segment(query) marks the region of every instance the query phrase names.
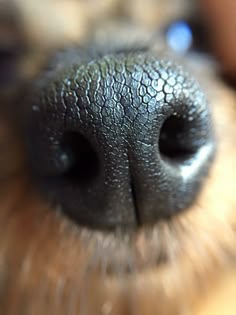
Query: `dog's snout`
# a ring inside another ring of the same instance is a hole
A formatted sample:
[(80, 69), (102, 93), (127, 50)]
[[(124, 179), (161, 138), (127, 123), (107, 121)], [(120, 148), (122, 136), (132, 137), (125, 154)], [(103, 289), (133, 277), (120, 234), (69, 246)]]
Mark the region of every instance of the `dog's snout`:
[(150, 53), (120, 53), (105, 56), (85, 62), (74, 63), (69, 67), (62, 64), (41, 77), (33, 89), (27, 123), (28, 144), (32, 173), (42, 189), (50, 198), (62, 207), (63, 211), (80, 224), (96, 228), (135, 227), (146, 223), (151, 224), (164, 217), (168, 217), (190, 206), (194, 201), (211, 162), (214, 150), (214, 146), (209, 109), (204, 95), (196, 82), (179, 66), (165, 59), (159, 59)]

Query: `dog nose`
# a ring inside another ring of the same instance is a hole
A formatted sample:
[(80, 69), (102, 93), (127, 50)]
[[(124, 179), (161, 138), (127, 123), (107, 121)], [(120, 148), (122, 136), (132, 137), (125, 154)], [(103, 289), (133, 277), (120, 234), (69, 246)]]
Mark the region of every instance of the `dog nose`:
[(52, 67), (37, 80), (32, 89), (27, 121), (27, 144), (29, 152), (32, 175), (43, 193), (56, 204), (60, 205), (63, 211), (80, 225), (102, 229), (135, 227), (146, 224), (153, 224), (162, 218), (167, 218), (189, 207), (195, 200), (210, 166), (214, 151), (214, 144), (210, 113), (207, 101), (197, 82), (180, 66), (164, 58), (159, 58), (150, 53), (135, 52), (111, 54), (84, 62), (79, 59), (71, 65), (60, 61), (59, 65)]

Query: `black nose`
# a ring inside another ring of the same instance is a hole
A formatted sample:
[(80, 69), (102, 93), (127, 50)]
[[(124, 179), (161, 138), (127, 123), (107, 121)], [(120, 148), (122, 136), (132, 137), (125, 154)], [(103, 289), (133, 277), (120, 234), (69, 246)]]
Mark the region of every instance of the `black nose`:
[(148, 53), (121, 53), (104, 56), (87, 62), (78, 60), (69, 66), (62, 61), (39, 79), (33, 89), (28, 120), (28, 140), (32, 172), (43, 191), (55, 202), (61, 206), (64, 212), (80, 224), (97, 228), (132, 227), (144, 224), (151, 224), (164, 217), (168, 217), (189, 207), (194, 201), (211, 162), (214, 148), (209, 110), (206, 100), (198, 84), (179, 66)]

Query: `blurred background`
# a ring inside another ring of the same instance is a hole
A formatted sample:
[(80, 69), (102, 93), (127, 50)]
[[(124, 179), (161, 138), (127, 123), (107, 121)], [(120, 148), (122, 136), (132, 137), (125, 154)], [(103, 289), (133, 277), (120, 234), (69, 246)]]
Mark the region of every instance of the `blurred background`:
[[(165, 45), (177, 54), (185, 55), (191, 52), (208, 55), (216, 61), (218, 72), (232, 82), (236, 83), (236, 0), (39, 0), (0, 0), (0, 91), (4, 90), (4, 96), (0, 93), (0, 97), (11, 97), (12, 93), (24, 82), (31, 79), (39, 71), (50, 54), (57, 49), (68, 45), (79, 44), (83, 45), (92, 37), (101, 42), (105, 33), (115, 34), (122, 31), (121, 25), (125, 25), (124, 32), (124, 37), (129, 40), (127, 29), (135, 29), (141, 39), (146, 33), (161, 38), (165, 41)], [(199, 314), (203, 315), (218, 314), (232, 315), (236, 313), (235, 297), (236, 293), (236, 272), (230, 273), (222, 281), (219, 287), (211, 298), (203, 302), (203, 309)]]
[(222, 73), (233, 81), (236, 79), (236, 38), (235, 34), (236, 26), (236, 0), (230, 0), (40, 0), (0, 0), (0, 86), (12, 85), (17, 80), (31, 76), (37, 72), (45, 57), (52, 51), (63, 46), (75, 43), (85, 43), (91, 35), (101, 36), (101, 29), (107, 30), (117, 21), (132, 25), (136, 29), (143, 29), (148, 32), (165, 32), (167, 44), (177, 53), (185, 53), (192, 49), (207, 51), (217, 59)]

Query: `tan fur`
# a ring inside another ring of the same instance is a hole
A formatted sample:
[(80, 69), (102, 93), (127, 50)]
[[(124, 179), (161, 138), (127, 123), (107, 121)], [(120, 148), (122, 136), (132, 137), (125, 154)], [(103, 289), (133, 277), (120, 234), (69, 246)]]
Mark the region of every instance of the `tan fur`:
[[(191, 208), (168, 221), (159, 222), (154, 228), (143, 228), (129, 236), (123, 234), (119, 231), (113, 233), (93, 231), (79, 227), (63, 215), (59, 209), (53, 209), (42, 198), (29, 180), (23, 149), (17, 130), (4, 115), (0, 119), (1, 174), (0, 179), (0, 229), (2, 237), (0, 239), (0, 314), (7, 315), (75, 314), (86, 315), (150, 315), (156, 314), (161, 315), (193, 314), (204, 315), (215, 314), (214, 307), (220, 312), (221, 286), (234, 290), (233, 283), (228, 280), (230, 269), (234, 277), (236, 214), (235, 178), (236, 152), (236, 93), (215, 78), (215, 73), (205, 72), (204, 84), (211, 102), (218, 145), (217, 155), (207, 180), (197, 201)], [(225, 298), (227, 304), (221, 308), (221, 315), (230, 314), (227, 309), (228, 303)], [(236, 309), (236, 304), (232, 303), (230, 307)]]

